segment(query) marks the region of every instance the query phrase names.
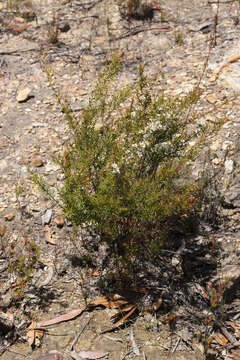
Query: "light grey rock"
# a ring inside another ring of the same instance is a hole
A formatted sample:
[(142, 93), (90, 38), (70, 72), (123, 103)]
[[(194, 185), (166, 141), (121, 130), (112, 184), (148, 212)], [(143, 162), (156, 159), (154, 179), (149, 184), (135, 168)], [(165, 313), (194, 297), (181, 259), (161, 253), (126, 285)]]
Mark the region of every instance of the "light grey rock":
[(0, 162), (0, 169), (2, 170), (7, 168), (8, 166), (8, 164), (6, 160), (4, 159), (3, 158)]
[(50, 223), (51, 222), (52, 214), (52, 209), (47, 209), (44, 215), (43, 216), (43, 222), (42, 220), (43, 225), (46, 225)]
[(37, 284), (38, 287), (43, 287), (48, 285), (51, 281), (54, 275), (54, 268), (51, 266), (47, 267), (45, 267), (44, 272), (43, 278), (40, 278), (38, 283)]
[(189, 27), (190, 31), (194, 32), (198, 32), (200, 31), (204, 33), (208, 33), (212, 31), (214, 25), (212, 20), (208, 21), (206, 21), (202, 23), (195, 26), (191, 26)]
[(175, 266), (179, 265), (180, 261), (180, 258), (176, 256), (177, 257), (173, 257), (172, 260), (172, 266), (177, 267)]
[(236, 184), (232, 186), (231, 187), (224, 195), (224, 199), (227, 205), (231, 205), (234, 208), (240, 207), (240, 185), (238, 184)]
[(17, 102), (20, 103), (25, 102), (30, 99), (30, 98), (34, 96), (31, 93), (31, 89), (29, 88), (25, 88), (21, 90), (20, 90), (17, 95)]
[(233, 160), (229, 159), (227, 159), (226, 161), (225, 159), (224, 167), (225, 165), (225, 170), (227, 174), (231, 174), (232, 173), (234, 168), (234, 164)]

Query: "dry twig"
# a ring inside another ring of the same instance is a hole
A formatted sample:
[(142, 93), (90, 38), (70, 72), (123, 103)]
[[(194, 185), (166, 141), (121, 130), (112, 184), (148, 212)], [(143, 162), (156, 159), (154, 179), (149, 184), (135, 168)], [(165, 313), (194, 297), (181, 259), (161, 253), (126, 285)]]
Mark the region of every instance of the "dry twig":
[(92, 317), (90, 317), (81, 330), (76, 336), (70, 346), (69, 351), (73, 351), (74, 348), (79, 338), (85, 330), (88, 325), (92, 319)]
[(130, 36), (132, 36), (137, 35), (137, 34), (145, 31), (156, 30), (160, 31), (161, 32), (168, 32), (172, 31), (172, 28), (168, 26), (164, 26), (160, 27), (153, 27), (149, 28), (145, 27), (136, 27), (127, 31), (118, 37), (110, 41), (114, 41), (126, 38)]

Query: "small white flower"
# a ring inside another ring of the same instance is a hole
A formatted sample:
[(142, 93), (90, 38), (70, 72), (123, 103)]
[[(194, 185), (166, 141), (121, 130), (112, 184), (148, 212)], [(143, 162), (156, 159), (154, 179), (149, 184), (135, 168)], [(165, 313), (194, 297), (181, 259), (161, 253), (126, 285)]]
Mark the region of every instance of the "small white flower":
[(113, 163), (112, 166), (113, 171), (115, 174), (119, 174), (120, 172), (118, 165), (115, 163)]

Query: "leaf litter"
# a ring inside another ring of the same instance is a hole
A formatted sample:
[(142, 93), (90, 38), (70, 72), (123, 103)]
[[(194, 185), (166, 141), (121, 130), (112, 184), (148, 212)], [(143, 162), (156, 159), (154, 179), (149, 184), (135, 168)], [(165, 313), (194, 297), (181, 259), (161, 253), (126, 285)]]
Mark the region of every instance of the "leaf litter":
[(130, 302), (118, 294), (114, 294), (113, 296), (101, 296), (97, 298), (91, 302), (85, 307), (72, 310), (62, 315), (56, 317), (49, 320), (38, 322), (33, 321), (27, 330), (27, 334), (28, 342), (30, 346), (34, 346), (36, 337), (39, 331), (44, 332), (45, 328), (50, 326), (59, 324), (63, 322), (72, 320), (76, 318), (81, 315), (85, 311), (90, 310), (97, 307), (102, 306), (109, 309), (121, 309), (111, 317), (111, 320), (116, 321), (112, 327), (101, 332), (102, 334), (105, 333), (110, 332), (118, 328), (128, 321), (132, 314), (136, 312), (138, 308), (136, 304)]
[(112, 327), (101, 332), (101, 334), (105, 333), (110, 332), (120, 327), (127, 322), (132, 315), (136, 312), (138, 308), (136, 304), (135, 303), (131, 303), (127, 300), (121, 296), (117, 294), (114, 295), (109, 297), (103, 296), (101, 296), (91, 302), (88, 306), (90, 308), (101, 306), (105, 307), (109, 309), (120, 309), (118, 312), (111, 317), (111, 320), (115, 321), (114, 325)]

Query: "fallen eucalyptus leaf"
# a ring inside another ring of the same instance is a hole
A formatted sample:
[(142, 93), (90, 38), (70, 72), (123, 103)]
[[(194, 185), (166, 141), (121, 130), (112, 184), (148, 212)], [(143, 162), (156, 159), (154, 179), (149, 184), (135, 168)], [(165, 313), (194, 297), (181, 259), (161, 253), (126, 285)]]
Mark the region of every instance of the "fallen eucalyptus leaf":
[(28, 328), (27, 333), (26, 335), (28, 344), (32, 347), (34, 347), (35, 341), (35, 331), (36, 323), (37, 322), (33, 321), (32, 322)]
[(228, 341), (225, 336), (220, 333), (221, 332), (216, 332), (215, 335), (215, 339), (219, 345), (226, 346), (228, 343)]
[(35, 360), (70, 360), (70, 358), (63, 355), (62, 354), (55, 351), (51, 351), (53, 352), (46, 353), (45, 355), (42, 355)]
[[(101, 334), (108, 333), (106, 332), (110, 332), (116, 329), (125, 323), (132, 314), (137, 310), (137, 306), (133, 304), (131, 309), (127, 314), (120, 318), (120, 320), (118, 321), (110, 328), (101, 332)], [(116, 314), (115, 316), (114, 314), (114, 318), (119, 317), (117, 315), (121, 316), (122, 314), (122, 310)]]
[(70, 352), (70, 353), (73, 359), (76, 360), (83, 360), (81, 359), (88, 360), (96, 360), (101, 359), (107, 356), (108, 354), (106, 351), (105, 353), (103, 352), (85, 351), (81, 351), (77, 353), (73, 351)]
[(57, 324), (62, 322), (71, 320), (82, 314), (84, 312), (85, 308), (81, 309), (75, 309), (65, 314), (59, 316), (50, 320), (40, 322), (36, 324), (35, 328), (43, 328), (48, 326)]
[(112, 309), (119, 308), (119, 307), (128, 303), (128, 301), (122, 297), (116, 294), (111, 297), (101, 296), (94, 300), (88, 305), (91, 309), (91, 307), (103, 306), (107, 308)]

